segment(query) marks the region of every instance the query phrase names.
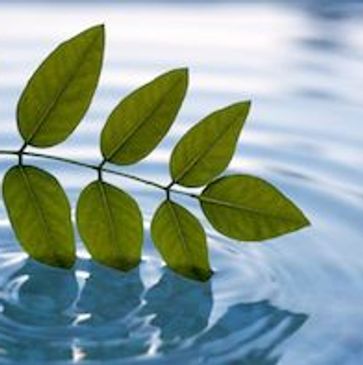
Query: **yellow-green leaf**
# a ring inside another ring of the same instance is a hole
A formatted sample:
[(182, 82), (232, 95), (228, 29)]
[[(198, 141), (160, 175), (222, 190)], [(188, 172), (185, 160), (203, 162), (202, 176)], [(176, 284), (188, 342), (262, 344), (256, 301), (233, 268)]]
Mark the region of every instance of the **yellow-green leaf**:
[(30, 166), (14, 166), (5, 175), (3, 183), (3, 196), (9, 217), (16, 236), (24, 249), (32, 258), (43, 263), (53, 266), (68, 268), (72, 266), (75, 260), (75, 251), (74, 236), (70, 212), (70, 205), (66, 196), (62, 188), (54, 176), (36, 167)]
[(225, 170), (233, 156), (240, 133), (248, 114), (250, 107), (250, 101), (234, 104), (219, 110), (209, 115), (188, 131), (177, 144), (172, 153), (170, 164), (170, 173), (174, 183), (189, 187), (193, 187), (202, 186), (206, 184)]
[(143, 239), (143, 229), (142, 216), (139, 208), (135, 200), (125, 192), (107, 183), (100, 181), (94, 181), (83, 190), (78, 201), (76, 216), (79, 233), (93, 259), (107, 266), (124, 271), (130, 270), (139, 264), (141, 257), (141, 251)]
[(207, 186), (200, 196), (200, 202), (203, 210), (207, 218), (216, 230), (229, 237), (243, 241), (259, 241), (279, 236), (302, 228), (310, 224), (308, 220), (300, 210), (285, 196), (270, 184), (259, 178), (248, 175), (231, 175), (218, 179)]
[(101, 149), (104, 160), (120, 165), (127, 165), (135, 163), (147, 156), (159, 143), (168, 131), (174, 121), (184, 99), (188, 83), (188, 73), (187, 69), (175, 69), (160, 76), (132, 93), (119, 103), (113, 111), (108, 119), (101, 136)]
[(52, 146), (61, 142), (67, 138), (78, 125), (88, 109), (97, 86), (102, 65), (104, 46), (104, 27), (100, 24), (85, 31), (58, 46), (44, 61), (32, 76), (22, 94), (18, 104), (17, 113), (18, 128), (25, 143), (33, 146), (42, 147)]
[(155, 245), (163, 258), (169, 267), (176, 272), (186, 277), (196, 280), (205, 281), (209, 279), (212, 274), (209, 263), (205, 232), (199, 221), (186, 209), (172, 201), (166, 199), (159, 207), (155, 213), (152, 221), (151, 230), (152, 238)]

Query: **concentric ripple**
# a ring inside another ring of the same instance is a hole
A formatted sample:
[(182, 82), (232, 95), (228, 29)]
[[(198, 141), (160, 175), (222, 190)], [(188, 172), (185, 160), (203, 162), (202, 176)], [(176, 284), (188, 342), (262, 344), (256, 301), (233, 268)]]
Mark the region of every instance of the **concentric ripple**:
[[(0, 209), (0, 364), (42, 365), (59, 364), (143, 364), (334, 365), (360, 365), (363, 361), (363, 343), (361, 332), (363, 321), (363, 159), (362, 128), (363, 42), (362, 4), (358, 1), (335, 2), (301, 1), (290, 7), (279, 2), (204, 4), (109, 4), (95, 5), (69, 4), (35, 5), (30, 3), (1, 5), (0, 114), (1, 124), (0, 149), (17, 148), (20, 143), (13, 115), (17, 100), (27, 77), (56, 43), (91, 24), (106, 22), (108, 43), (104, 73), (94, 106), (70, 140), (49, 152), (89, 162), (97, 162), (100, 157), (98, 149), (99, 134), (108, 113), (121, 96), (168, 68), (189, 65), (191, 70), (190, 92), (177, 122), (166, 139), (147, 160), (126, 170), (163, 183), (168, 183), (168, 161), (171, 149), (186, 130), (205, 114), (224, 105), (243, 99), (253, 99), (252, 113), (245, 127), (230, 171), (256, 174), (275, 184), (296, 202), (312, 221), (312, 227), (268, 242), (245, 244), (228, 240), (213, 232), (194, 201), (185, 198), (180, 201), (203, 220), (207, 232), (214, 277), (204, 285), (181, 278), (167, 269), (153, 247), (148, 230), (153, 212), (163, 197), (161, 193), (126, 180), (110, 178), (112, 182), (132, 193), (139, 202), (145, 216), (146, 240), (142, 265), (127, 275), (91, 262), (80, 241), (77, 262), (72, 271), (53, 269), (30, 260), (20, 249), (7, 221), (4, 209)], [(91, 172), (62, 164), (27, 158), (27, 162), (48, 168), (64, 185), (74, 208), (80, 191), (95, 175)], [(1, 156), (0, 171), (4, 171), (15, 162)]]
[[(6, 247), (7, 258), (1, 263), (6, 270), (6, 278), (1, 286), (0, 347), (0, 358), (3, 362), (58, 363), (113, 363), (117, 360), (126, 363), (169, 363), (175, 361), (194, 363), (223, 363), (227, 360), (253, 360), (266, 361), (271, 358), (275, 348), (300, 328), (308, 316), (281, 309), (264, 299), (277, 290), (270, 273), (252, 262), (240, 252), (221, 248), (221, 242), (213, 242), (213, 255), (218, 255), (222, 266), (212, 282), (202, 284), (183, 279), (164, 268), (151, 252), (145, 258), (141, 267), (128, 274), (122, 274), (103, 267), (85, 258), (80, 258), (73, 271), (53, 269), (39, 264), (30, 259), (20, 258), (18, 252), (11, 252), (12, 247)], [(237, 270), (232, 261), (242, 262), (248, 267)], [(234, 278), (234, 287), (224, 285), (226, 278)], [(249, 293), (237, 292), (238, 287), (248, 289)], [(261, 287), (253, 291), (251, 286), (258, 283)], [(264, 347), (256, 353), (255, 345)], [(147, 283), (151, 274), (154, 283)]]

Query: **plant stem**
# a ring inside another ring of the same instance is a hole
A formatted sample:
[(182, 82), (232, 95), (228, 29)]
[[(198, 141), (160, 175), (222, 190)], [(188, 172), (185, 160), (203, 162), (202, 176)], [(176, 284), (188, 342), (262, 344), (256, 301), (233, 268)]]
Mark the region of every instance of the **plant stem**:
[(168, 192), (166, 193), (172, 192), (193, 198), (198, 200), (198, 196), (195, 194), (185, 192), (169, 188), (150, 180), (145, 179), (135, 175), (126, 173), (103, 167), (103, 164), (99, 165), (95, 165), (67, 158), (57, 156), (34, 152), (28, 152), (21, 148), (21, 151), (9, 150), (0, 150), (0, 155), (10, 155), (19, 157), (20, 155), (24, 156), (28, 156), (38, 158), (51, 160), (74, 165), (94, 170), (99, 174), (103, 172), (115, 175), (147, 185)]

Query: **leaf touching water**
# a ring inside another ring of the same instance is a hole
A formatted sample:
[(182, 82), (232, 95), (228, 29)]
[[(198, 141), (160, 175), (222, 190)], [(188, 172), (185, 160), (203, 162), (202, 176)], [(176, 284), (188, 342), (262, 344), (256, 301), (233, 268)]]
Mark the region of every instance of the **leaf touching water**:
[(189, 278), (202, 281), (208, 280), (212, 274), (209, 263), (205, 232), (199, 221), (187, 210), (181, 206), (171, 201), (164, 201), (156, 211), (152, 221), (151, 232), (154, 243), (169, 267), (180, 274)]
[(33, 258), (43, 263), (53, 266), (68, 268), (72, 266), (75, 260), (75, 251), (74, 236), (70, 213), (70, 205), (66, 196), (62, 188), (56, 179), (48, 173), (38, 168), (31, 166), (14, 166), (5, 175), (3, 183), (3, 195), (8, 214), (13, 228), (18, 239), (25, 251)]
[(210, 223), (221, 233), (232, 238), (244, 241), (259, 241), (279, 236), (302, 228), (310, 224), (308, 220), (298, 208), (286, 197), (273, 186), (259, 178), (248, 175), (232, 175), (218, 179), (207, 186), (200, 197), (200, 202), (203, 210)]
[[(100, 25), (88, 29), (57, 47), (45, 60), (31, 77), (20, 98), (17, 110), (17, 124), (24, 143), (18, 151), (0, 151), (3, 154), (18, 155), (19, 165), (10, 169), (4, 177), (3, 188), (4, 201), (15, 233), (25, 251), (36, 260), (54, 266), (70, 268), (75, 260), (75, 244), (69, 202), (62, 188), (53, 176), (36, 167), (23, 165), (24, 156), (42, 157), (51, 160), (64, 162), (98, 171), (99, 179), (88, 185), (80, 195), (77, 206), (76, 216), (79, 233), (93, 259), (107, 266), (126, 272), (140, 263), (143, 240), (143, 224), (141, 211), (136, 201), (125, 192), (102, 180), (102, 173), (112, 173), (166, 191), (168, 197), (155, 212), (151, 225), (151, 235), (156, 247), (169, 267), (176, 272), (191, 279), (205, 281), (212, 277), (205, 232), (198, 219), (182, 206), (169, 200), (170, 195), (177, 192), (198, 199), (208, 220), (221, 234), (243, 241), (261, 241), (297, 230), (310, 224), (302, 212), (286, 197), (269, 183), (250, 175), (235, 175), (223, 177), (211, 182), (226, 169), (234, 154), (240, 133), (250, 110), (250, 101), (236, 103), (214, 112), (203, 119), (184, 135), (173, 150), (169, 166), (172, 183), (166, 186), (133, 174), (103, 168), (106, 162), (122, 165), (130, 165), (143, 159), (158, 145), (169, 130), (179, 111), (188, 88), (188, 70), (184, 68), (172, 70), (161, 75), (132, 93), (119, 103), (110, 115), (102, 131), (100, 145), (103, 161), (96, 165), (61, 157), (25, 151), (26, 146), (49, 147), (64, 141), (78, 125), (88, 109), (96, 89), (102, 67), (104, 48), (104, 27)], [(207, 186), (200, 196), (172, 189), (174, 184), (189, 187)]]
[(123, 191), (107, 183), (100, 181), (94, 181), (83, 190), (78, 201), (77, 210), (77, 223), (80, 235), (93, 259), (107, 266), (124, 271), (129, 270), (139, 264), (141, 256), (141, 251), (143, 239), (143, 229), (142, 216), (139, 207), (133, 198)]
[(158, 77), (149, 83), (138, 89), (121, 101), (111, 114), (102, 132), (101, 139), (101, 148), (102, 154), (105, 160), (120, 165), (126, 165), (134, 163), (146, 157), (160, 142), (170, 128), (180, 108), (186, 93), (188, 82), (188, 73), (187, 69), (177, 69), (166, 73)]
[(38, 68), (29, 81), (20, 98), (17, 111), (18, 128), (26, 144), (39, 147), (46, 147), (55, 145), (66, 139), (78, 125), (89, 107), (97, 85), (102, 65), (104, 46), (104, 27), (100, 24), (85, 31), (58, 46)]
[(177, 144), (172, 153), (170, 164), (170, 170), (171, 176), (174, 182), (184, 186), (191, 187), (203, 186), (209, 182), (215, 177), (225, 170), (233, 156), (240, 132), (247, 117), (250, 107), (250, 102), (247, 101), (231, 105), (223, 109), (221, 109), (209, 115), (188, 131)]

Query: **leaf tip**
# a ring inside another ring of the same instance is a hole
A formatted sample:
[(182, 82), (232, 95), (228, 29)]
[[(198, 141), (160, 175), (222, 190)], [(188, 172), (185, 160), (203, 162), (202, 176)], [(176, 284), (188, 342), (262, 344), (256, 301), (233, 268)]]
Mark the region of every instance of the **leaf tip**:
[(213, 270), (210, 269), (206, 270), (202, 270), (198, 268), (194, 268), (193, 271), (193, 275), (191, 278), (198, 281), (202, 282), (206, 282), (212, 277), (214, 273)]
[(63, 262), (59, 265), (57, 267), (61, 269), (69, 270), (70, 269), (75, 265), (76, 261), (76, 257), (73, 257), (73, 258)]
[(214, 274), (214, 271), (212, 269), (208, 269), (210, 270), (204, 272), (204, 276), (203, 274), (199, 279), (199, 281), (204, 282), (205, 282), (209, 281)]
[(179, 67), (181, 68), (177, 68), (170, 71), (170, 73), (172, 73), (181, 78), (184, 80), (188, 81), (189, 77), (189, 69), (186, 67)]
[(188, 67), (186, 66), (182, 67), (180, 67), (175, 69), (174, 71), (177, 72), (184, 73), (182, 74), (188, 75), (189, 71)]
[(105, 35), (105, 25), (104, 23), (100, 23), (100, 24), (95, 25), (87, 29), (82, 33), (84, 33), (93, 34), (91, 35), (95, 38), (99, 38), (102, 43), (104, 43)]
[(291, 232), (300, 230), (308, 227), (312, 225), (310, 221), (305, 214), (296, 204), (291, 201), (291, 203), (293, 206), (295, 210), (296, 214), (296, 224), (293, 230), (291, 230)]
[(103, 36), (104, 37), (106, 30), (105, 24), (103, 23), (101, 23), (96, 26), (96, 27), (98, 30)]
[(302, 219), (301, 225), (301, 229), (304, 228), (308, 227), (312, 225), (311, 221), (307, 218), (305, 214), (301, 211)]
[(75, 264), (76, 260), (76, 256), (71, 257), (57, 257), (56, 259), (52, 259), (40, 257), (33, 257), (34, 260), (42, 264), (50, 267), (53, 268), (64, 270), (68, 270), (72, 269)]
[(98, 32), (103, 33), (105, 32), (105, 25), (104, 23), (101, 23), (97, 24), (89, 28), (89, 30), (93, 30)]
[(170, 269), (187, 279), (200, 282), (207, 282), (212, 277), (214, 273), (213, 270), (209, 269), (201, 268), (193, 265), (188, 267), (184, 266), (177, 266)]
[(238, 102), (237, 102), (234, 104), (231, 105), (236, 108), (241, 109), (246, 115), (247, 116), (250, 111), (252, 103), (252, 101), (250, 100), (246, 100)]
[(141, 259), (129, 259), (125, 258), (121, 259), (109, 258), (106, 260), (104, 260), (93, 257), (94, 260), (100, 264), (117, 271), (125, 273), (130, 271), (134, 269), (141, 263)]

